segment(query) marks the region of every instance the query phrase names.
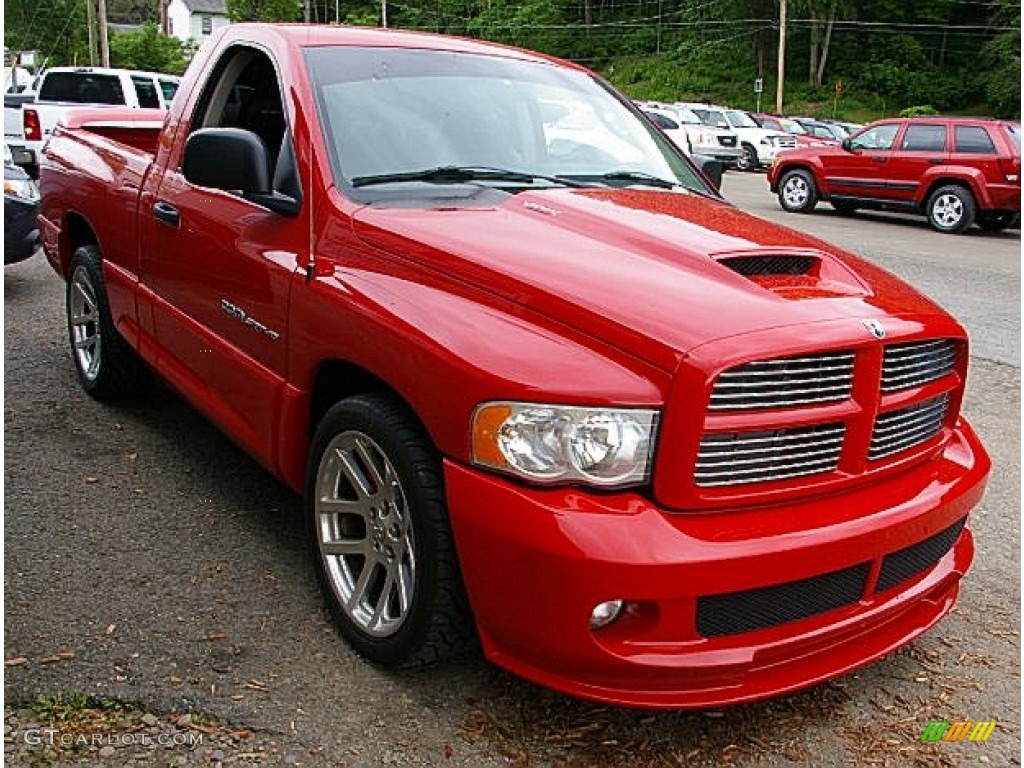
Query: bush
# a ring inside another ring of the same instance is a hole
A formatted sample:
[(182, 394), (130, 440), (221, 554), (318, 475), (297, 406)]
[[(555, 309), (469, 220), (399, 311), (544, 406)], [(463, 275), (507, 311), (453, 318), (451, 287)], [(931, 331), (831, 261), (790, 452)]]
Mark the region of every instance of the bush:
[(938, 111), (930, 105), (921, 105), (905, 108), (899, 112), (899, 117), (909, 117), (926, 116), (939, 115)]

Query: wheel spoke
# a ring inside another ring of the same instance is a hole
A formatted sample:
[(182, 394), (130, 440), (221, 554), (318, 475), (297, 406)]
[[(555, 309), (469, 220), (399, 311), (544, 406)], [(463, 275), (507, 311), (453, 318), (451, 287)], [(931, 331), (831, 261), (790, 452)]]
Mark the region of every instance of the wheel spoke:
[(411, 573), (399, 563), (397, 567), (397, 591), (400, 611), (403, 615), (409, 610), (412, 594), (412, 586), (410, 577)]
[(359, 540), (353, 539), (340, 539), (323, 542), (321, 547), (324, 554), (331, 556), (347, 556), (360, 555), (370, 558), (372, 551), (372, 546), (369, 540), (364, 538)]
[(320, 515), (326, 516), (353, 515), (365, 518), (369, 518), (370, 507), (366, 500), (361, 498), (357, 500), (322, 498), (317, 502), (317, 510)]
[(394, 562), (387, 567), (385, 582), (377, 601), (369, 626), (374, 629), (378, 626), (385, 611), (396, 583), (394, 571), (398, 563)]
[(96, 337), (93, 335), (89, 335), (74, 341), (74, 347), (77, 349), (87, 349), (93, 347), (96, 342)]
[(349, 451), (341, 449), (337, 452), (342, 468), (342, 472), (345, 478), (359, 497), (363, 499), (368, 499), (373, 495), (373, 491), (357, 462)]
[(349, 598), (346, 604), (346, 608), (350, 614), (357, 610), (363, 602), (372, 574), (377, 566), (377, 561), (372, 559), (367, 559)]

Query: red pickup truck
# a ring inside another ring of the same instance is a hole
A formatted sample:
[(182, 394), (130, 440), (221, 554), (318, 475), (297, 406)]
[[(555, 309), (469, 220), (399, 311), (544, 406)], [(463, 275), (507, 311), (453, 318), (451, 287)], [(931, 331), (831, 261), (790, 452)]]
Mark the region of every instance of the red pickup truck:
[(207, 54), (195, 60), (169, 113), (81, 111), (55, 132), (43, 156), (41, 229), (47, 257), (67, 283), (67, 319), (73, 361), (84, 390), (102, 400), (138, 394), (156, 372), (305, 500), (312, 556), (341, 633), (367, 659), (389, 665), (427, 664), (480, 642), (488, 659), (533, 681), (586, 698), (653, 707), (696, 707), (755, 699), (806, 686), (879, 658), (925, 632), (950, 610), (975, 551), (967, 515), (983, 494), (990, 460), (960, 411), (968, 358), (965, 330), (929, 299), (855, 255), (744, 214), (729, 205), (633, 105), (583, 68), (513, 49), (429, 35), (325, 27), (234, 25), (215, 35)]

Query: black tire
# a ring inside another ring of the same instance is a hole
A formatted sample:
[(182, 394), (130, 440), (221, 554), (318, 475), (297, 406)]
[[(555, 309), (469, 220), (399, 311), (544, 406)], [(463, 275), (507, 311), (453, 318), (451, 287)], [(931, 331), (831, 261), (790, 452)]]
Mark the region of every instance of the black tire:
[(858, 205), (845, 201), (829, 201), (834, 209), (839, 215), (848, 216), (855, 214), (858, 209)]
[(779, 182), (777, 195), (781, 207), (788, 212), (801, 213), (809, 213), (815, 208), (819, 195), (812, 175), (804, 169), (795, 169), (784, 173)]
[(341, 634), (357, 652), (374, 663), (391, 667), (419, 667), (432, 665), (468, 650), (475, 641), (475, 630), (468, 607), (447, 512), (440, 456), (420, 424), (402, 403), (382, 393), (354, 396), (335, 404), (318, 424), (308, 461), (305, 507), (315, 564), (322, 591)]
[(752, 172), (759, 170), (760, 164), (757, 153), (755, 148), (748, 144), (742, 144), (742, 150), (743, 154), (736, 162), (736, 170)]
[(1010, 212), (990, 212), (979, 214), (977, 218), (977, 224), (983, 231), (990, 232), (999, 232), (1008, 228), (1017, 223), (1019, 214)]
[(111, 401), (139, 396), (149, 391), (154, 379), (153, 373), (121, 336), (113, 324), (105, 288), (100, 251), (96, 245), (80, 246), (73, 254), (68, 268), (66, 288), (66, 317), (70, 347), (79, 382), (87, 394), (100, 401)]
[(947, 185), (938, 188), (929, 196), (926, 206), (926, 214), (932, 228), (938, 232), (948, 234), (955, 234), (963, 232), (972, 225), (976, 217), (977, 207), (972, 194), (967, 188), (957, 185)]

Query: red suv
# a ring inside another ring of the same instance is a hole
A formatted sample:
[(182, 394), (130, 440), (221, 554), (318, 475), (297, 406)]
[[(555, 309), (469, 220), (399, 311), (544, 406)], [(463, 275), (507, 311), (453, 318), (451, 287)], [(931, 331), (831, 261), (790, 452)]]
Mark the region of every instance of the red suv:
[(943, 233), (960, 233), (975, 223), (986, 231), (999, 231), (1018, 223), (1021, 201), (1020, 123), (980, 118), (927, 117), (883, 120), (867, 126), (841, 145), (791, 150), (780, 156), (768, 173), (769, 185), (786, 211), (804, 213), (812, 211), (819, 200), (827, 200), (838, 212), (848, 214), (859, 208), (885, 209), (926, 214), (933, 229)]

